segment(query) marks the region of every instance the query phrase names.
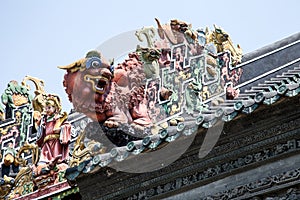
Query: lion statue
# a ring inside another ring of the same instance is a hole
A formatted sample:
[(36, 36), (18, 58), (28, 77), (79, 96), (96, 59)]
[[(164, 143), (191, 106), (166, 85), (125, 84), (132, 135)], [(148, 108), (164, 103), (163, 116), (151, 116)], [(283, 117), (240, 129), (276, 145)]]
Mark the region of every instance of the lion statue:
[[(83, 113), (93, 120), (98, 122), (109, 128), (119, 127), (122, 124), (130, 124), (134, 126), (144, 127), (151, 126), (153, 123), (149, 117), (147, 105), (147, 95), (145, 92), (146, 79), (150, 76), (151, 70), (145, 71), (143, 65), (148, 63), (146, 61), (148, 56), (151, 63), (158, 62), (160, 52), (155, 51), (155, 60), (152, 53), (147, 52), (147, 49), (140, 49), (136, 52), (130, 53), (125, 61), (119, 64), (115, 67), (104, 59), (99, 51), (91, 51), (87, 53), (86, 57), (66, 66), (61, 66), (58, 68), (66, 70), (63, 83), (66, 92), (76, 111)], [(152, 76), (157, 77), (156, 70)]]

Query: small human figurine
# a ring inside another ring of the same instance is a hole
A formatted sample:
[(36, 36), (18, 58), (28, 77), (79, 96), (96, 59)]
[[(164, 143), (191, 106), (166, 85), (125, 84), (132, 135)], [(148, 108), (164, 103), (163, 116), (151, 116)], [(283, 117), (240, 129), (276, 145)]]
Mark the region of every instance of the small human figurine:
[[(61, 114), (61, 106), (59, 97), (54, 95), (48, 95), (45, 105), (44, 112), (41, 119), (37, 121), (38, 126), (37, 137), (37, 145), (41, 148), (41, 152), (39, 161), (38, 165), (53, 165), (61, 163), (67, 163), (69, 151), (68, 146), (69, 142), (71, 138), (71, 125), (66, 121), (67, 115), (65, 112)], [(46, 171), (50, 170), (45, 167)]]

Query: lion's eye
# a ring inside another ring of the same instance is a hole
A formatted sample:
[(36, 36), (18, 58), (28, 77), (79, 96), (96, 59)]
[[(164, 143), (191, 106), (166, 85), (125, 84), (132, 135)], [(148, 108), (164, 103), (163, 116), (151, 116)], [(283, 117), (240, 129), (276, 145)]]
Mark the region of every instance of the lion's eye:
[(96, 68), (100, 67), (100, 62), (98, 61), (94, 61), (91, 63), (92, 67)]
[(101, 63), (102, 63), (100, 58), (96, 57), (93, 57), (89, 58), (86, 62), (86, 68), (88, 69), (92, 67), (93, 68), (99, 68), (101, 67)]

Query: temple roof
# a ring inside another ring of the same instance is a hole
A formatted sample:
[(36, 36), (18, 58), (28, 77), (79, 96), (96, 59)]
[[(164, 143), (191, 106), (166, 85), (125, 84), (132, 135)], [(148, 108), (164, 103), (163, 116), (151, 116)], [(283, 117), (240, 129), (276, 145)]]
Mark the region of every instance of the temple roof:
[[(65, 112), (59, 114), (57, 119), (70, 125), (70, 137), (67, 141), (68, 153), (71, 158), (64, 163), (66, 170), (56, 171), (55, 174), (58, 184), (41, 184), (39, 189), (33, 188), (21, 194), (18, 190), (19, 199), (33, 198), (43, 195), (47, 197), (60, 194), (55, 191), (59, 188), (67, 194), (79, 194), (76, 181), (100, 172), (104, 169), (106, 178), (112, 175), (105, 169), (113, 169), (124, 172), (125, 176), (131, 173), (144, 173), (158, 169), (164, 170), (168, 166), (172, 166), (181, 155), (189, 157), (200, 137), (203, 141), (197, 158), (196, 165), (205, 165), (201, 161), (209, 160), (220, 146), (215, 146), (217, 142), (224, 143), (235, 139), (230, 137), (239, 132), (246, 135), (239, 123), (244, 120), (250, 123), (255, 123), (261, 118), (263, 122), (259, 125), (264, 126), (264, 112), (281, 115), (271, 119), (283, 119), (283, 112), (289, 112), (296, 117), (297, 107), (293, 105), (299, 96), (300, 88), (300, 33), (295, 34), (267, 46), (246, 54), (241, 58), (242, 52), (240, 46), (235, 47), (229, 39), (220, 45), (214, 41), (207, 42), (194, 54), (189, 51), (194, 43), (196, 33), (188, 29), (186, 34), (191, 37), (184, 43), (178, 43), (174, 40), (170, 48), (162, 48), (170, 57), (169, 64), (156, 63), (159, 70), (155, 76), (144, 77), (147, 83), (139, 88), (141, 93), (134, 86), (126, 95), (130, 96), (128, 102), (123, 99), (124, 112), (129, 116), (133, 110), (137, 112), (144, 111), (150, 119), (150, 126), (133, 123), (133, 114), (127, 122), (117, 123), (109, 126), (105, 121), (100, 121), (103, 113), (112, 112), (112, 108), (105, 110), (107, 106), (119, 106), (117, 101), (123, 88), (117, 88), (121, 82), (111, 80), (116, 70), (121, 67), (129, 71), (134, 71), (130, 67), (126, 68), (128, 61), (143, 66), (142, 71), (130, 74), (133, 78), (145, 73), (147, 64), (154, 65), (152, 61), (147, 63), (151, 55), (157, 59), (160, 54), (160, 50), (154, 51), (150, 48), (139, 48), (132, 54), (130, 58), (117, 66), (107, 65), (105, 69), (99, 65), (102, 59), (94, 57), (82, 59), (61, 69), (67, 69), (67, 73), (83, 72), (88, 74), (81, 83), (85, 82), (92, 83), (93, 91), (98, 91), (97, 95), (101, 94), (109, 81), (107, 77), (92, 76), (85, 71), (89, 69), (96, 70), (101, 69), (112, 76), (109, 80), (117, 86), (104, 95), (118, 94), (114, 96), (104, 96), (105, 101), (113, 100), (107, 104), (94, 106), (93, 98), (83, 98), (82, 89), (73, 93), (68, 93), (69, 98), (85, 99), (87, 101), (78, 101), (77, 107), (93, 106), (102, 111), (94, 112), (90, 115), (72, 111), (68, 116)], [(11, 155), (18, 152), (17, 158), (25, 152), (23, 160), (18, 161), (28, 170), (32, 170), (29, 165), (36, 166), (38, 149), (35, 144), (38, 136), (36, 123), (42, 115), (45, 98), (55, 97), (43, 91), (43, 81), (33, 77), (27, 76), (20, 85), (15, 81), (11, 81), (2, 97), (2, 101), (6, 108), (1, 108), (0, 133), (2, 144), (1, 154), (5, 156), (13, 144)], [(137, 102), (137, 95), (148, 94), (144, 99), (160, 96), (153, 100), (155, 108), (159, 110), (158, 114), (150, 116), (151, 109), (149, 104)], [(7, 173), (13, 177), (5, 176), (0, 179), (0, 186), (14, 186), (14, 177), (19, 180), (18, 174)], [(36, 97), (32, 98), (24, 80), (30, 80), (34, 82), (36, 87)], [(132, 109), (134, 105), (138, 107), (142, 104), (146, 106), (145, 110)], [(182, 61), (177, 63), (177, 51), (181, 51)], [(72, 75), (67, 76), (68, 80), (64, 80), (64, 87), (68, 81), (72, 80)], [(167, 91), (167, 98), (161, 97), (163, 90)], [(231, 132), (224, 139), (223, 130)], [(100, 114), (99, 118), (91, 118), (95, 113)], [(141, 169), (136, 169), (135, 162), (139, 163)], [(149, 89), (155, 89), (155, 95), (151, 94)], [(176, 169), (172, 175), (177, 177), (178, 169)], [(91, 99), (92, 104), (82, 105)], [(206, 39), (217, 33), (213, 31)], [(219, 29), (223, 36), (230, 37)], [(108, 121), (109, 116), (105, 114), (104, 119)], [(167, 28), (165, 34), (171, 36)], [(73, 87), (65, 90), (73, 91)], [(281, 112), (272, 113), (276, 109)], [(129, 77), (130, 73), (122, 75)], [(27, 154), (28, 149), (33, 152)], [(170, 171), (163, 175), (168, 176)], [(172, 106), (177, 106), (174, 111)], [(232, 150), (224, 150), (228, 153)], [(86, 91), (91, 91), (89, 87)], [(26, 164), (25, 160), (31, 164)]]
[(141, 140), (129, 142), (126, 146), (116, 147), (106, 153), (94, 155), (92, 158), (83, 162), (78, 166), (68, 169), (66, 174), (68, 179), (73, 180), (83, 173), (89, 173), (106, 166), (114, 165), (113, 162), (121, 162), (133, 156), (138, 156), (143, 152), (154, 151), (164, 147), (167, 143), (171, 143), (181, 137), (188, 137), (198, 130), (198, 126), (205, 129), (211, 128), (220, 120), (227, 122), (232, 121), (242, 114), (250, 115), (262, 105), (272, 105), (281, 100), (299, 95), (300, 89), (300, 39), (300, 32), (291, 36), (247, 54), (243, 56), (242, 63), (234, 67), (237, 68), (242, 68), (244, 72), (239, 85), (234, 87), (240, 89), (240, 94), (236, 99), (230, 100), (226, 100), (217, 105), (211, 107), (207, 110), (202, 112), (197, 118), (196, 122), (189, 123), (188, 119), (184, 122), (179, 123), (172, 131), (162, 131), (158, 134), (148, 136)]

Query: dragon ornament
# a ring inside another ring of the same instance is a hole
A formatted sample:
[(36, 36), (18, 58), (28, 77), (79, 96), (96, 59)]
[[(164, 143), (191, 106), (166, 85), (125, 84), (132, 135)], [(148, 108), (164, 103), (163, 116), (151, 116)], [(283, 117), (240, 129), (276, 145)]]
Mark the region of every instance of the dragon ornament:
[(44, 81), (35, 77), (29, 76), (27, 75), (22, 81), (21, 83), (23, 87), (25, 87), (29, 90), (31, 89), (29, 85), (25, 82), (29, 81), (33, 82), (34, 86), (35, 86), (35, 90), (34, 92), (35, 96), (32, 100), (32, 104), (35, 111), (37, 111), (41, 113), (43, 112), (43, 108), (45, 107), (46, 97), (47, 97), (46, 93), (44, 89)]
[(242, 55), (243, 55), (242, 50), (239, 44), (235, 47), (229, 35), (221, 28), (214, 25), (214, 31), (209, 31), (208, 27), (205, 32), (207, 39), (206, 43), (212, 43), (216, 46), (217, 50), (218, 53), (226, 51), (228, 51), (231, 53), (232, 65), (235, 66), (241, 63)]
[(82, 162), (90, 159), (95, 155), (105, 153), (106, 149), (102, 144), (94, 140), (89, 141), (86, 145), (84, 143), (85, 131), (78, 136), (74, 145), (74, 149), (72, 155), (72, 157), (69, 163), (69, 167), (72, 167), (77, 166)]

